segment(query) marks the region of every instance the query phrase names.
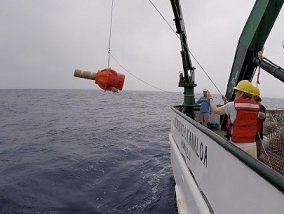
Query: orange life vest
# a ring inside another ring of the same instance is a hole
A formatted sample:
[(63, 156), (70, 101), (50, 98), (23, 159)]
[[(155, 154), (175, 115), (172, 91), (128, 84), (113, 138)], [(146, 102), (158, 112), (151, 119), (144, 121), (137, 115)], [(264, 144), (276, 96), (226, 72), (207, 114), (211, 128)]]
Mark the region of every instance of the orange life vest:
[(237, 112), (236, 118), (234, 122), (232, 123), (230, 119), (228, 120), (229, 124), (228, 125), (229, 133), (231, 133), (231, 129), (233, 126), (233, 132), (231, 138), (234, 143), (248, 143), (255, 142), (255, 138), (258, 128), (258, 120), (259, 106), (257, 102), (253, 100), (249, 99), (239, 98), (234, 101), (234, 105)]

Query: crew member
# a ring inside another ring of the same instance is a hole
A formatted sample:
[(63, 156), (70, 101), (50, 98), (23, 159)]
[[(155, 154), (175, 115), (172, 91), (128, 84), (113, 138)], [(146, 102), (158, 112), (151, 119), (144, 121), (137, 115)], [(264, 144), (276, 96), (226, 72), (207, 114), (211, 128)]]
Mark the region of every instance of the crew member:
[(210, 124), (209, 121), (210, 107), (209, 100), (207, 96), (207, 89), (204, 89), (203, 92), (203, 96), (199, 98), (197, 102), (195, 103), (198, 105), (200, 105), (199, 119), (199, 123), (200, 123), (209, 128)]
[(253, 85), (247, 80), (242, 80), (234, 87), (235, 93), (235, 100), (227, 103), (221, 107), (217, 107), (209, 91), (208, 92), (208, 97), (210, 101), (210, 106), (213, 113), (221, 115), (228, 115), (228, 132), (230, 136), (230, 141), (235, 145), (255, 158), (257, 158), (257, 154), (255, 137), (257, 132), (257, 119), (259, 111), (259, 106), (257, 102), (252, 98), (253, 92)]
[(264, 153), (263, 146), (262, 147), (263, 135), (263, 123), (265, 120), (266, 115), (265, 114), (266, 110), (265, 106), (262, 105), (260, 95), (260, 91), (258, 87), (254, 86), (253, 91), (253, 99), (259, 104), (260, 112), (258, 118), (258, 127), (256, 137), (257, 155), (258, 159), (260, 155), (260, 154)]

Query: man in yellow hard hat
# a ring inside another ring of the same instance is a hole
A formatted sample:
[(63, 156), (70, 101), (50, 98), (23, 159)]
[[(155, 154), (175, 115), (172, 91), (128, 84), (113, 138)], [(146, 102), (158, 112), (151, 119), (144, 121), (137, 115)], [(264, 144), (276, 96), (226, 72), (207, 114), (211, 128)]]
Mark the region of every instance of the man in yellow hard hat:
[(258, 159), (260, 155), (264, 152), (262, 144), (263, 138), (263, 123), (265, 120), (265, 116), (266, 108), (262, 105), (260, 95), (260, 91), (258, 87), (254, 86), (253, 91), (253, 99), (259, 104), (260, 112), (258, 118), (258, 124), (256, 137), (257, 155)]
[(247, 80), (241, 80), (234, 89), (235, 91), (235, 100), (227, 103), (221, 107), (217, 107), (213, 100), (212, 95), (208, 91), (208, 97), (210, 101), (210, 106), (213, 113), (221, 115), (228, 115), (228, 126), (227, 126), (230, 139), (232, 143), (255, 158), (257, 158), (257, 154), (255, 136), (257, 132), (257, 119), (259, 111), (259, 106), (257, 102), (252, 98), (253, 94), (253, 85)]

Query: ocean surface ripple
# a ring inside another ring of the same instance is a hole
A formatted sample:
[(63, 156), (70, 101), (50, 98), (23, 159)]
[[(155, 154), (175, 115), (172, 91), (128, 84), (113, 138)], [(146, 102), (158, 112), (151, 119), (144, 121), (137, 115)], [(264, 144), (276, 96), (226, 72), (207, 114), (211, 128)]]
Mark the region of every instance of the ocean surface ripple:
[(65, 214), (82, 213), (107, 214), (134, 213), (176, 214), (174, 186), (174, 180), (170, 163), (170, 149), (168, 137), (170, 129), (170, 107), (175, 104), (182, 104), (182, 95), (176, 93), (125, 91), (118, 94), (96, 90), (0, 90), (0, 109), (1, 113), (0, 122), (0, 213), (7, 214)]
[[(183, 93), (125, 91), (116, 93), (93, 90), (7, 90), (0, 89), (0, 96), (0, 203), (0, 214), (7, 214), (124, 214), (128, 213), (141, 214), (176, 214), (175, 197), (174, 187), (175, 183), (170, 162), (170, 149), (168, 136), (170, 129), (171, 106), (182, 103)], [(264, 98), (263, 103), (267, 108), (278, 109), (283, 109), (283, 99)], [(221, 103), (219, 94), (213, 97)]]

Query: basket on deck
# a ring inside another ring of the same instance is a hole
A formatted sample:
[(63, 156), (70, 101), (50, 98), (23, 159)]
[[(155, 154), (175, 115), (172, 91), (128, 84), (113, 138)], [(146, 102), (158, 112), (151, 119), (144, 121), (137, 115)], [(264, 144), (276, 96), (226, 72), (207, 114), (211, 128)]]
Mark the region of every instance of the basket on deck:
[(266, 118), (264, 124), (264, 139), (262, 144), (264, 148), (259, 156), (259, 160), (260, 160), (266, 164), (271, 167), (276, 171), (283, 175), (284, 175), (284, 110), (267, 110), (266, 113)]

